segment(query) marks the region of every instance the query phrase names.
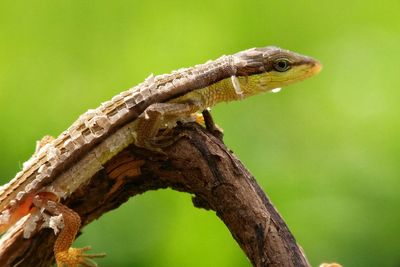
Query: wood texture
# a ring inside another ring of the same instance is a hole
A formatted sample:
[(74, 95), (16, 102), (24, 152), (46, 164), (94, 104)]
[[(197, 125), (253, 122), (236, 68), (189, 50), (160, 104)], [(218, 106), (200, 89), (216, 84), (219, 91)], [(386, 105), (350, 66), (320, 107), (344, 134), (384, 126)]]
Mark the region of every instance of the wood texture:
[[(200, 126), (193, 124), (187, 124), (176, 128), (174, 135), (181, 137), (173, 145), (165, 149), (165, 155), (160, 155), (132, 146), (121, 152), (106, 164), (105, 168), (92, 177), (89, 184), (82, 186), (63, 203), (76, 211), (81, 217), (84, 226), (108, 211), (116, 208), (133, 196), (149, 191), (168, 187), (180, 191), (187, 192), (193, 195), (194, 206), (214, 211), (230, 230), (234, 238), (246, 254), (254, 266), (310, 266), (282, 218), (252, 176), (240, 162), (225, 146), (222, 141)], [(22, 228), (17, 228), (0, 250), (0, 266), (36, 266), (40, 267), (49, 266), (54, 262), (53, 253), (53, 247), (55, 239), (54, 233), (49, 229), (42, 229), (29, 239), (22, 239)]]

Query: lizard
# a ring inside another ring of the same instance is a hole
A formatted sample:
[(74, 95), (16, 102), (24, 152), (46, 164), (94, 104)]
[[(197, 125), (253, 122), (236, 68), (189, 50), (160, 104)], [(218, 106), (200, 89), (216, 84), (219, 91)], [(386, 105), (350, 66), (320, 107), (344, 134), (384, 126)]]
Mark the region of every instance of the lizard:
[(24, 218), (24, 237), (28, 238), (39, 226), (52, 228), (57, 236), (54, 248), (54, 255), (58, 266), (74, 267), (79, 265), (92, 267), (96, 265), (92, 258), (105, 256), (101, 254), (85, 254), (91, 247), (77, 248), (71, 247), (81, 224), (79, 214), (61, 203), (101, 169), (107, 161), (131, 144), (152, 150), (162, 151), (158, 144), (160, 130), (171, 130), (178, 122), (199, 121), (197, 114), (221, 102), (240, 100), (260, 93), (274, 91), (282, 87), (308, 78), (319, 72), (323, 66), (316, 59), (273, 46), (249, 49), (192, 67), (179, 69), (170, 73), (156, 76), (151, 75), (140, 84), (115, 96), (110, 100), (103, 103), (96, 109), (91, 109), (82, 115), (66, 130), (56, 138), (45, 137), (39, 144), (36, 151), (12, 180), (0, 188), (0, 232), (4, 232)]

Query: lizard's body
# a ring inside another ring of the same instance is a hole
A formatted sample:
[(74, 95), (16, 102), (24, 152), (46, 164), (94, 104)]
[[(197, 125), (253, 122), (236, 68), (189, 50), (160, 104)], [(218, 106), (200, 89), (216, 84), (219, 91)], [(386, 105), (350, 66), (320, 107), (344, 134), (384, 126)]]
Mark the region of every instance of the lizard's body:
[[(53, 210), (48, 204), (57, 203), (58, 199), (65, 199), (101, 169), (106, 162), (129, 145), (133, 143), (141, 147), (153, 148), (151, 141), (161, 128), (172, 128), (177, 121), (188, 121), (196, 113), (221, 102), (241, 99), (264, 91), (268, 91), (309, 77), (319, 71), (320, 67), (319, 63), (313, 59), (273, 47), (250, 49), (231, 56), (224, 56), (216, 60), (190, 68), (178, 70), (166, 75), (151, 76), (139, 85), (116, 96), (96, 109), (87, 111), (68, 129), (55, 139), (43, 146), (23, 165), (23, 169), (7, 184), (0, 188), (0, 231), (5, 230), (26, 214), (33, 213), (40, 217), (43, 209), (49, 208), (50, 214), (68, 216), (66, 211)], [(55, 248), (57, 263), (72, 265), (86, 262), (82, 251), (67, 251), (75, 236), (75, 232), (70, 240), (60, 248)], [(276, 64), (284, 63), (290, 64), (289, 69), (285, 70)], [(67, 257), (74, 253), (72, 260)]]

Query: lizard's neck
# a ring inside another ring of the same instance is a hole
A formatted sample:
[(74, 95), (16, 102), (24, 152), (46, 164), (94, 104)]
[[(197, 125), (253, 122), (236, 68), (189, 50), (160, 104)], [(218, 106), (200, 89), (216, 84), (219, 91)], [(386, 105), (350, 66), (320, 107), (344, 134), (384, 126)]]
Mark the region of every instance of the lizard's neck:
[(248, 97), (254, 95), (258, 94), (265, 91), (266, 86), (260, 86), (264, 81), (265, 77), (261, 77), (258, 75), (253, 75), (251, 76), (243, 76), (235, 77), (235, 76), (228, 78), (222, 80), (209, 86), (199, 89), (195, 90), (175, 99), (169, 102), (185, 102), (186, 99), (189, 102), (196, 101), (200, 102), (202, 107), (205, 108), (211, 107), (221, 102), (228, 102), (236, 100), (240, 100)]

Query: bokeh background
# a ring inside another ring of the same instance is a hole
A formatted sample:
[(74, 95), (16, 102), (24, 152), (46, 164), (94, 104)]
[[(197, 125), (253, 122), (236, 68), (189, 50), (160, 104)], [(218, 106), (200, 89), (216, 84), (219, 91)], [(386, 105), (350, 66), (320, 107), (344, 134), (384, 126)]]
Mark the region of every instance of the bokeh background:
[[(5, 182), (11, 179), (33, 152), (36, 140), (47, 134), (57, 135), (71, 124), (80, 114), (143, 80), (151, 73), (160, 74), (185, 66), (189, 66), (255, 46), (276, 45), (316, 57), (324, 64), (324, 69), (317, 77), (292, 86), (277, 94), (267, 94), (238, 103), (222, 104), (212, 110), (216, 121), (225, 131), (225, 141), (252, 172), (280, 211), (313, 265), (326, 261), (336, 261), (348, 266), (400, 266), (400, 164), (399, 120), (400, 108), (400, 36), (399, 1), (311, 1), (270, 0), (224, 1), (55, 1), (0, 1), (0, 180)], [(92, 245), (95, 252), (108, 252), (108, 257), (97, 261), (102, 266), (251, 266), (223, 224), (212, 212), (196, 209), (192, 206), (189, 195), (168, 190), (149, 193), (133, 198), (117, 210), (110, 212), (84, 229), (84, 234), (75, 242), (75, 246)]]

